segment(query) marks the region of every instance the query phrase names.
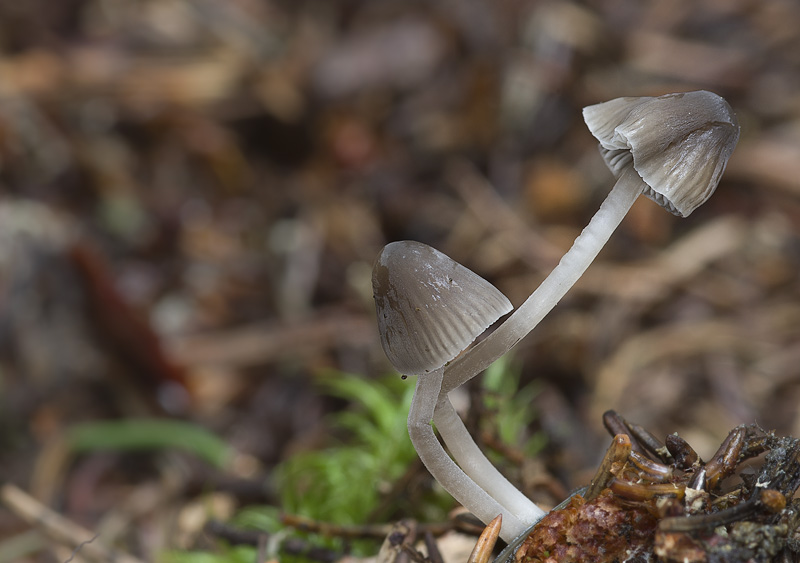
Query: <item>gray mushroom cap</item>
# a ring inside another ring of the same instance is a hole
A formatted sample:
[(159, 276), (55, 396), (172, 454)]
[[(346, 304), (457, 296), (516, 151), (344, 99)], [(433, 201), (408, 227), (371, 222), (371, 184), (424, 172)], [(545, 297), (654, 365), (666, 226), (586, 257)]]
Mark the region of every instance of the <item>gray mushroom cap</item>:
[(631, 164), (647, 185), (646, 195), (676, 215), (686, 217), (707, 200), (716, 188), (739, 137), (739, 127), (736, 117), (728, 103), (722, 97), (707, 91), (695, 91), (654, 97), (625, 97), (586, 107), (583, 111), (585, 121), (592, 134), (600, 141), (600, 150), (606, 163), (617, 178)]
[(489, 326), (513, 308), (508, 299), (489, 282), (432, 247), (412, 240), (389, 243), (380, 253), (374, 265), (372, 283), (381, 342), (388, 359), (400, 373), (415, 375), (427, 373), (444, 365), (466, 348)]

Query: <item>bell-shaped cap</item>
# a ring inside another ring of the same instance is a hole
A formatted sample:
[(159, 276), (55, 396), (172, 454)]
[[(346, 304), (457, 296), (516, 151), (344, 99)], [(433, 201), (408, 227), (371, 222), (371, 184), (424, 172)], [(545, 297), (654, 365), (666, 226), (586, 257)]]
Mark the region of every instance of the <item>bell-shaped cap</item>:
[(643, 193), (676, 215), (686, 217), (707, 200), (716, 188), (739, 137), (739, 127), (736, 117), (728, 103), (722, 97), (707, 91), (695, 91), (654, 97), (625, 97), (586, 107), (583, 111), (584, 119), (592, 134), (599, 140), (601, 152), (608, 166), (617, 178), (631, 164), (649, 188)]
[(388, 244), (380, 253), (374, 266), (372, 280), (379, 330), (384, 351), (392, 364), (400, 373), (414, 375), (430, 372), (446, 364), (472, 343), (485, 329), (513, 308), (508, 299), (491, 284), (470, 270), (430, 246), (415, 241), (400, 241)]

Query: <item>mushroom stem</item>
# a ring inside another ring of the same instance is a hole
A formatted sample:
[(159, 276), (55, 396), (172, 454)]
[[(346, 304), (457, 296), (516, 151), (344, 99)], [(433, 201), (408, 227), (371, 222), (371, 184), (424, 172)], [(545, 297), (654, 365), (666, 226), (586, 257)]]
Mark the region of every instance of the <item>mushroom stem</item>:
[(545, 512), (535, 504), (502, 475), (483, 453), (474, 441), (454, 408), (447, 395), (440, 395), (434, 414), (434, 423), (453, 457), (466, 474), (503, 506), (518, 517), (528, 527), (544, 517)]
[(447, 454), (437, 438), (431, 425), (443, 379), (443, 367), (418, 378), (408, 417), (408, 429), (411, 440), (421, 460), (431, 474), (454, 498), (483, 522), (490, 522), (499, 514), (503, 514), (501, 536), (507, 543), (526, 530), (526, 525), (514, 514), (502, 506), (485, 491), (476, 484)]
[[(595, 215), (556, 267), (535, 292), (497, 329), (483, 341), (454, 360), (445, 368), (433, 415), (436, 426), (454, 458), (462, 468), (466, 478), (470, 478), (492, 496), (494, 500), (516, 516), (527, 527), (541, 519), (545, 513), (518, 490), (496, 469), (475, 444), (449, 400), (448, 393), (486, 368), (528, 334), (558, 302), (587, 269), (645, 187), (643, 182), (632, 166), (621, 177)], [(449, 491), (448, 487), (423, 459), (431, 472)], [(505, 534), (510, 524), (504, 515), (503, 530)], [(453, 464), (447, 455), (443, 463)], [(489, 521), (475, 512), (485, 522)], [(435, 440), (431, 429), (430, 434)]]
[(638, 197), (647, 186), (630, 164), (623, 173), (599, 209), (552, 272), (519, 308), (489, 336), (446, 366), (441, 393), (446, 394), (458, 387), (482, 371), (507, 352), (532, 330), (555, 306), (586, 270), (608, 240)]

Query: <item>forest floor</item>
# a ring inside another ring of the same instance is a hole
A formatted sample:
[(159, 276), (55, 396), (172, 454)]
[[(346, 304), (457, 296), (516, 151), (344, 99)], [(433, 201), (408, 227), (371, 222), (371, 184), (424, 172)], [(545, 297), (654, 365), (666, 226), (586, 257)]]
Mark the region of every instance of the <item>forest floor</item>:
[[(379, 383), (392, 372), (379, 344), (369, 281), (374, 258), (389, 241), (412, 239), (431, 245), (490, 280), (518, 306), (550, 271), (614, 184), (581, 117), (581, 107), (618, 97), (708, 89), (730, 101), (743, 132), (715, 196), (685, 220), (641, 197), (586, 275), (534, 332), (517, 346), (511, 370), (528, 403), (519, 444), (501, 440), (490, 420), (515, 402), (513, 391), (489, 409), (479, 380), (458, 398), (471, 428), (524, 492), (550, 508), (590, 479), (610, 442), (601, 415), (610, 408), (662, 438), (676, 432), (707, 459), (735, 426), (754, 423), (781, 436), (800, 435), (800, 6), (792, 0), (668, 0), (644, 3), (608, 0), (385, 2), (361, 0), (183, 0), (111, 2), (32, 0), (0, 3), (0, 484), (10, 485), (0, 506), (0, 561), (102, 561), (104, 545), (145, 561), (166, 560), (189, 549), (223, 554), (219, 527), (250, 506), (281, 506), (291, 491), (275, 489), (275, 470), (296, 456), (356, 442), (330, 418), (359, 407), (358, 399), (328, 385), (341, 372)], [(370, 521), (325, 523), (377, 538), (402, 518), (447, 520), (446, 504), (405, 444), (392, 459), (403, 471), (375, 489)], [(109, 428), (111, 445), (96, 437), (75, 438), (76, 427), (117, 420), (189, 422), (189, 427), (139, 426), (123, 451), (124, 429)], [(234, 453), (209, 459), (163, 447), (193, 437), (193, 429), (213, 434)], [(8, 493), (33, 510), (53, 509), (67, 527), (63, 534), (28, 523)], [(409, 383), (390, 376), (401, 426)], [(308, 557), (338, 560), (348, 550), (339, 545)], [(71, 525), (99, 534), (96, 543), (74, 550), (86, 538)], [(339, 502), (306, 495), (296, 506)], [(537, 455), (529, 458), (523, 442), (534, 438)]]

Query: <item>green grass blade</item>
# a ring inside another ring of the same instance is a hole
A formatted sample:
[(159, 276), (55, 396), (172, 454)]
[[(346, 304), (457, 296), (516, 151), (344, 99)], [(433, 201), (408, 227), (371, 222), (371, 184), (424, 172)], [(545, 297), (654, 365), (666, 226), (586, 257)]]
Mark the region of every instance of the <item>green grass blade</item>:
[(196, 425), (183, 421), (152, 419), (129, 419), (125, 420), (90, 422), (77, 425), (71, 428), (68, 433), (68, 439), (73, 450), (79, 452), (104, 450), (121, 451), (133, 451), (167, 449), (179, 449), (191, 453), (217, 467), (223, 468), (231, 458), (232, 452), (226, 443), (210, 432)]

